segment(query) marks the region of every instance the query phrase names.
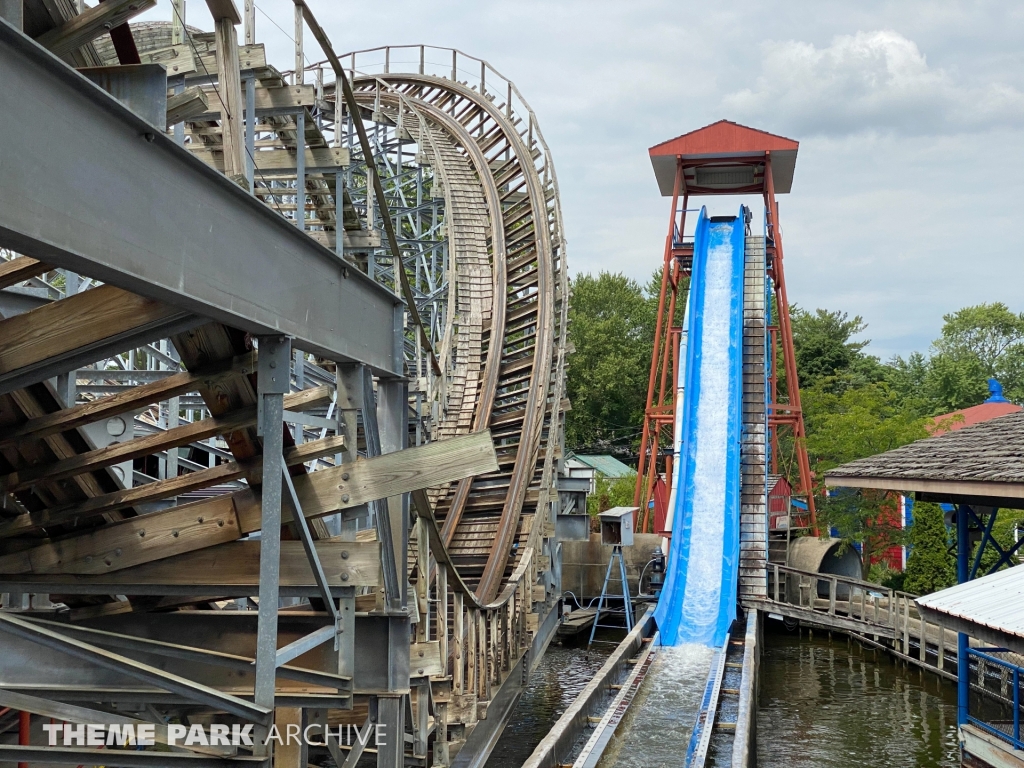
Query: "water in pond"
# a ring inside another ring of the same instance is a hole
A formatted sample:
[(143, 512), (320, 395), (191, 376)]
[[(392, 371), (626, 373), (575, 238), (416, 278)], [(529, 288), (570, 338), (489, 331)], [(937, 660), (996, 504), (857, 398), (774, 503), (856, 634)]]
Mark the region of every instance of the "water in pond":
[[(930, 673), (895, 662), (888, 654), (863, 648), (837, 635), (833, 641), (818, 633), (813, 639), (780, 630), (769, 620), (763, 638), (757, 723), (757, 763), (760, 768), (959, 768), (955, 685)], [(599, 768), (678, 768), (682, 765), (709, 670), (712, 651), (701, 646), (661, 648), (630, 710), (602, 757)], [(596, 646), (588, 655), (585, 648), (549, 647), (486, 768), (519, 768), (561, 714), (602, 665), (613, 644)]]
[(831, 641), (817, 633), (814, 639), (774, 631), (770, 620), (764, 636), (757, 729), (758, 768), (823, 768), (861, 766), (865, 768), (954, 768), (960, 766), (956, 734), (956, 686), (933, 674), (895, 662), (887, 653), (864, 649), (838, 635)]

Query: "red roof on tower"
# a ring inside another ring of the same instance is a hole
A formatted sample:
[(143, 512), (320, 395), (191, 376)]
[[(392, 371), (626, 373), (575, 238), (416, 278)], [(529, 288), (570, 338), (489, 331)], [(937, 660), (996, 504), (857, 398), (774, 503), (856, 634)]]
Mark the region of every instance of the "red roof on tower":
[(676, 157), (681, 157), (684, 163), (686, 191), (691, 195), (704, 194), (731, 194), (760, 193), (764, 190), (764, 162), (767, 152), (771, 153), (774, 186), (776, 194), (789, 193), (791, 188), (799, 142), (726, 120), (722, 120), (651, 147), (649, 153), (662, 196), (672, 196), (674, 186)]

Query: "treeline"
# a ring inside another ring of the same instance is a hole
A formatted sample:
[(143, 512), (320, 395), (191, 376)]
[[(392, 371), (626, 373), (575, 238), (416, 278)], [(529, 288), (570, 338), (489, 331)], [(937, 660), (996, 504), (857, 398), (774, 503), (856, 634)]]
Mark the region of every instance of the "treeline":
[[(944, 316), (941, 334), (926, 351), (884, 361), (870, 354), (864, 319), (841, 311), (792, 309), (792, 327), (812, 471), (819, 482), (827, 470), (853, 460), (885, 451), (927, 436), (935, 416), (982, 403), (989, 395), (987, 379), (998, 378), (1007, 400), (1024, 402), (1024, 313), (1017, 315), (1001, 302), (968, 307)], [(642, 427), (661, 274), (657, 272), (645, 286), (620, 274), (604, 272), (597, 275), (579, 275), (573, 280), (570, 339), (576, 350), (569, 359), (567, 390), (573, 407), (566, 420), (567, 447), (579, 451), (635, 456)], [(818, 494), (821, 520), (847, 542), (860, 544), (867, 561), (886, 547), (911, 543), (913, 550), (902, 587), (921, 594), (952, 583), (955, 575), (941, 512), (936, 505), (917, 504), (913, 529), (901, 529), (891, 494), (868, 491), (827, 497), (820, 487)], [(1023, 515), (1004, 511), (994, 530), (1007, 545)], [(871, 575), (879, 581), (893, 576), (876, 569)], [(793, 476), (796, 467), (782, 466), (782, 472)]]

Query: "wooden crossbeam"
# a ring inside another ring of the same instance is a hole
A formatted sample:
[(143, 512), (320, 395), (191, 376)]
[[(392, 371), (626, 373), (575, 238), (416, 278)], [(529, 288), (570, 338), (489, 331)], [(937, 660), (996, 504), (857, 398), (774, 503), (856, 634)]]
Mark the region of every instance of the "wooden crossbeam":
[(204, 90), (197, 86), (192, 86), (179, 93), (167, 97), (167, 110), (166, 125), (170, 126), (188, 119), (192, 119), (207, 112), (209, 108), (209, 100)]
[[(231, 541), (261, 529), (260, 496), (251, 489), (157, 512), (100, 527), (89, 532), (0, 557), (0, 574), (59, 573), (106, 573)], [(315, 518), (372, 501), (454, 481), (496, 470), (498, 464), (489, 432), (484, 431), (349, 463), (293, 479), (306, 518)], [(291, 521), (290, 508), (282, 509), (284, 522)]]
[[(305, 152), (306, 172), (314, 172), (318, 170), (333, 170), (338, 167), (347, 167), (349, 163), (348, 149), (328, 147), (306, 147)], [(271, 149), (255, 151), (254, 157), (256, 168), (264, 172), (281, 171), (295, 171), (297, 166), (296, 161), (296, 151), (292, 149)], [(224, 153), (217, 148), (197, 147), (191, 150), (193, 154), (207, 164), (221, 172), (225, 172)]]
[(18, 256), (6, 262), (0, 262), (0, 290), (40, 275), (52, 269), (52, 267), (44, 263), (26, 256)]
[[(0, 489), (10, 493), (26, 489), (41, 480), (53, 481), (91, 471), (219, 435), (230, 433), (254, 425), (257, 420), (257, 407), (249, 406), (218, 417), (209, 418), (164, 431), (79, 454), (51, 464), (31, 466), (0, 478)], [(286, 395), (284, 401), (286, 410), (303, 410), (330, 403), (330, 389), (324, 385), (318, 387)]]
[[(286, 85), (274, 87), (255, 87), (255, 116), (260, 117), (281, 114), (292, 114), (303, 108), (311, 108), (316, 105), (315, 88), (311, 85)], [(206, 110), (192, 119), (205, 121), (221, 119), (222, 104), (214, 94), (208, 97), (208, 106)]]
[(103, 34), (156, 5), (156, 0), (107, 0), (83, 11), (58, 27), (43, 34), (35, 41), (59, 57), (63, 57)]
[[(58, 574), (16, 577), (20, 585), (30, 584), (59, 592), (63, 583), (74, 593), (119, 594), (126, 592), (133, 595), (172, 594), (179, 588), (187, 588), (195, 594), (219, 596), (241, 596), (258, 594), (260, 547), (259, 540), (229, 542), (108, 573), (83, 575)], [(357, 586), (376, 587), (380, 581), (380, 546), (378, 542), (354, 542), (326, 540), (315, 542), (317, 553), (330, 586), (336, 588)], [(280, 586), (287, 588), (316, 590), (317, 586), (302, 544), (298, 541), (282, 541), (281, 545), (280, 568)], [(0, 577), (0, 585), (8, 577)]]
[[(241, 71), (267, 69), (267, 62), (264, 44), (238, 45), (238, 65)], [(209, 76), (219, 75), (220, 71), (216, 51), (208, 51), (199, 53), (196, 70), (187, 76), (187, 80), (200, 77), (207, 81)]]
[[(194, 490), (247, 477), (250, 482), (259, 484), (262, 474), (262, 460), (257, 459), (244, 466), (236, 461), (230, 461), (211, 468), (192, 472), (91, 498), (84, 502), (24, 514), (0, 525), (0, 537), (21, 535), (41, 528), (78, 521), (141, 504), (165, 499)], [(287, 466), (293, 466), (325, 456), (338, 453), (344, 448), (344, 436), (331, 436), (287, 448), (283, 456)]]
[(33, 418), (5, 432), (0, 439), (0, 447), (28, 438), (36, 439), (105, 419), (205, 387), (214, 387), (235, 376), (251, 374), (256, 370), (256, 353), (253, 352), (191, 372), (174, 374), (157, 381), (141, 385), (113, 395)]
[[(19, 410), (29, 418), (40, 417), (47, 412), (32, 388), (15, 390), (9, 395)], [(77, 451), (63, 434), (52, 434), (42, 439), (57, 460), (62, 460), (77, 455)], [(103, 495), (104, 490), (95, 476), (85, 473), (75, 477), (74, 482), (86, 497)], [(68, 497), (63, 489), (51, 484), (47, 489), (58, 501), (67, 501)], [(29, 461), (33, 455), (32, 446), (20, 446), (19, 454)], [(50, 494), (37, 494), (44, 499)]]
[(119, 352), (176, 328), (180, 330), (194, 322), (191, 315), (178, 308), (134, 294), (111, 285), (103, 285), (0, 321), (0, 381), (5, 391), (40, 380), (56, 372)]

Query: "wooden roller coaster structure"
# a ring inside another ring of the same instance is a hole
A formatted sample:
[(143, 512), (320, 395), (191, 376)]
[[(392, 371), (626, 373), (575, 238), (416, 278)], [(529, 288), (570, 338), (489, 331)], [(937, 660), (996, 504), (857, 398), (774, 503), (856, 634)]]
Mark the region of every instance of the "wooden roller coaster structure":
[[(376, 765), (482, 766), (555, 627), (560, 581), (554, 527), (564, 404), (568, 287), (556, 175), (535, 115), (514, 85), (485, 62), (455, 50), (416, 46), (336, 54), (309, 7), (296, 0), (294, 70), (277, 70), (255, 38), (255, 5), (209, 0), (213, 33), (185, 25), (185, 0), (174, 0), (170, 22), (127, 23), (154, 2), (109, 0), (95, 7), (26, 0), (0, 20), (0, 56), (10, 81), (0, 89), (0, 143), (6, 157), (0, 191), (0, 594), (0, 761), (110, 763), (109, 749), (44, 745), (44, 722), (152, 724), (163, 743), (170, 723), (252, 723), (258, 737), (252, 749), (193, 746), (118, 751), (122, 765)], [(273, 729), (384, 725), (381, 744), (327, 737), (304, 744), (263, 744)], [(302, 44), (310, 32), (327, 59), (311, 65)]]

